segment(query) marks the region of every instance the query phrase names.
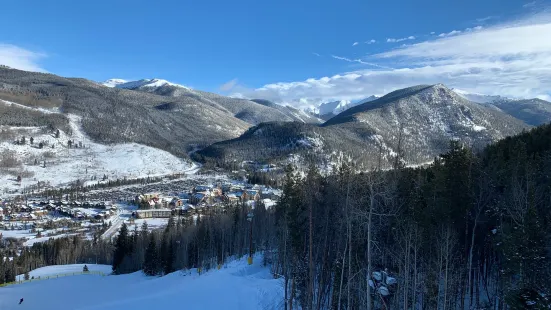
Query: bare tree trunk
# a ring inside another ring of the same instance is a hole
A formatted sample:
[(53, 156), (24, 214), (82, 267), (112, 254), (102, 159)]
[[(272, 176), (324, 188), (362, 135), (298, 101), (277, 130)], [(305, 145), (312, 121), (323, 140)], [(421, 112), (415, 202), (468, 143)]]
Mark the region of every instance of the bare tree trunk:
[(346, 242), (345, 247), (343, 254), (343, 261), (341, 271), (340, 284), (339, 288), (338, 301), (338, 310), (342, 309), (341, 308), (342, 292), (343, 283), (344, 279), (344, 274), (346, 263), (346, 255), (348, 247), (348, 242)]
[(293, 308), (293, 304), (295, 289), (295, 280), (293, 277), (291, 287), (291, 296), (289, 302), (289, 310), (292, 310)]
[[(368, 218), (367, 230), (367, 270), (368, 278), (371, 277), (372, 269), (371, 250), (372, 234), (372, 220), (373, 212), (375, 205), (375, 198), (374, 193), (373, 182), (370, 182), (370, 202)], [(366, 293), (366, 304), (367, 302), (366, 309), (368, 310), (372, 310), (371, 286), (367, 284)]]
[(309, 275), (308, 298), (308, 302), (307, 302), (309, 310), (313, 309), (313, 290), (314, 276), (313, 253), (313, 227), (312, 210), (312, 206), (313, 204), (310, 200), (309, 207)]

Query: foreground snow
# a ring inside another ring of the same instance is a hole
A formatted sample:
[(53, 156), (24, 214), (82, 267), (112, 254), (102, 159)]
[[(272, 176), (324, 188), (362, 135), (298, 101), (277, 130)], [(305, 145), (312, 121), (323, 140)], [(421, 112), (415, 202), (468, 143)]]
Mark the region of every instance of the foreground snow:
[[(213, 270), (203, 274), (176, 272), (163, 277), (146, 277), (140, 272), (127, 275), (113, 276), (79, 275), (14, 285), (0, 289), (0, 309), (55, 309), (59, 310), (68, 309), (74, 310), (85, 309), (181, 309), (245, 309), (283, 309), (283, 289), (281, 280), (273, 278), (268, 267), (261, 267), (261, 257), (257, 256), (253, 265), (248, 267), (245, 259), (232, 262), (220, 270)], [(82, 265), (68, 265), (77, 267), (52, 266), (46, 268), (47, 272), (60, 268), (69, 268), (62, 271), (74, 268), (82, 270)], [(23, 304), (18, 306), (19, 298), (24, 298)]]

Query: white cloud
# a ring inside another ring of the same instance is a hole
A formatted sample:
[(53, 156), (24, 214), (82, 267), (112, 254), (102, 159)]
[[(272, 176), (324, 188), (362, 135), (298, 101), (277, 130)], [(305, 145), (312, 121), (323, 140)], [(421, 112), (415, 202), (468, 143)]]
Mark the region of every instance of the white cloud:
[(0, 64), (8, 66), (17, 69), (28, 71), (47, 72), (39, 64), (40, 60), (46, 57), (46, 55), (42, 53), (34, 52), (14, 45), (8, 44), (4, 44), (0, 43)]
[(364, 42), (367, 44), (373, 44), (377, 42), (376, 40), (372, 39), (371, 40)]
[(436, 34), (435, 33), (434, 31), (429, 33), (432, 35)]
[(312, 54), (319, 57), (323, 57), (318, 53), (314, 52)]
[(354, 46), (355, 46), (359, 44), (359, 42), (355, 42), (351, 45)]
[(536, 1), (532, 1), (532, 2), (527, 3), (523, 5), (523, 8), (530, 8), (535, 6), (536, 5)]
[(220, 86), (220, 90), (226, 92), (231, 90), (237, 85), (238, 81), (238, 79), (236, 78), (233, 79), (227, 82)]
[(471, 92), (492, 95), (501, 95), (516, 98), (535, 98), (550, 99), (551, 89), (551, 39), (551, 14), (547, 13), (511, 23), (483, 28), (476, 31), (466, 31), (455, 36), (435, 37), (429, 40), (358, 59), (332, 55), (333, 58), (362, 65), (366, 64), (380, 66), (375, 69), (366, 69), (318, 78), (311, 78), (304, 81), (267, 84), (257, 89), (240, 91), (244, 96), (265, 98), (280, 103), (303, 107), (333, 100), (355, 100), (375, 94), (383, 94), (396, 89), (421, 84), (443, 83), (450, 87), (462, 89)]
[(391, 43), (400, 42), (408, 40), (414, 40), (415, 38), (415, 36), (408, 36), (410, 37), (398, 38), (387, 38), (387, 43)]
[(446, 33), (442, 33), (437, 36), (441, 37), (444, 37), (457, 35), (461, 33), (462, 31), (457, 30), (453, 30), (453, 31)]
[(483, 27), (481, 26), (477, 26), (472, 28), (467, 28), (466, 27), (465, 32), (478, 31), (483, 29)]

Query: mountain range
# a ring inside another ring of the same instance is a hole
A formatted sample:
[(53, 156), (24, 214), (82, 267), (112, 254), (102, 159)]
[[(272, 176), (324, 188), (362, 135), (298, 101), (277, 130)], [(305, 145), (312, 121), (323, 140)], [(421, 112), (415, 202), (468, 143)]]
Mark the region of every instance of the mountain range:
[(346, 110), (321, 125), (286, 123), (275, 123), (261, 124), (250, 129), (238, 138), (216, 143), (198, 152), (202, 160), (223, 161), (227, 162), (249, 160), (263, 161), (278, 160), (287, 160), (298, 157), (305, 160), (313, 159), (331, 165), (344, 155), (368, 166), (381, 165), (386, 166), (394, 162), (397, 158), (407, 164), (417, 164), (430, 161), (437, 155), (446, 151), (450, 140), (460, 140), (476, 148), (519, 132), (531, 126), (499, 110), (469, 101), (441, 84), (435, 85), (421, 85), (395, 91), (375, 100), (366, 102)]
[(534, 127), (551, 121), (551, 103), (547, 101), (538, 98), (526, 99), (514, 99), (501, 96), (495, 96), (476, 94), (466, 92), (458, 90), (453, 90), (461, 96), (471, 101), (483, 104), (498, 109), (519, 119)]
[(305, 113), (301, 113), (294, 108), (281, 106), (271, 102), (263, 100), (249, 100), (227, 97), (212, 93), (192, 89), (182, 85), (176, 84), (160, 79), (144, 79), (136, 81), (127, 81), (120, 79), (111, 79), (102, 83), (103, 85), (114, 88), (125, 89), (149, 93), (168, 97), (197, 100), (205, 104), (237, 118), (250, 124), (255, 125), (263, 122), (276, 121), (282, 121), (287, 122), (294, 121), (303, 122), (320, 123), (321, 121), (311, 115)]
[(370, 96), (358, 101), (339, 101), (322, 104), (312, 113), (266, 100), (233, 98), (194, 89), (160, 79), (144, 79), (136, 81), (113, 79), (100, 83), (78, 78), (65, 78), (50, 74), (28, 72), (2, 67), (0, 71), (0, 99), (19, 105), (0, 105), (0, 125), (5, 130), (15, 130), (21, 125), (51, 130), (58, 129), (71, 136), (69, 117), (76, 116), (80, 121), (80, 129), (95, 142), (105, 144), (136, 143), (161, 149), (183, 158), (198, 150), (193, 158), (200, 161), (222, 163), (250, 160), (263, 162), (284, 161), (306, 161), (313, 159), (329, 167), (345, 156), (369, 166), (389, 165), (398, 159), (410, 165), (428, 162), (446, 150), (450, 139), (460, 140), (476, 148), (537, 125), (551, 121), (551, 103), (539, 99), (517, 100), (500, 97), (490, 98), (450, 89), (443, 85), (419, 85), (395, 91), (381, 97)]

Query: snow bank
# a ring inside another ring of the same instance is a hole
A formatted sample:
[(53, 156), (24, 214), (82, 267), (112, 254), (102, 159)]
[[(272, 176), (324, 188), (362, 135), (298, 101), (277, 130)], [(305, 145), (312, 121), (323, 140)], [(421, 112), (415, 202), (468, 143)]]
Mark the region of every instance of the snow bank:
[[(125, 275), (104, 277), (91, 275), (66, 277), (14, 285), (0, 289), (0, 309), (56, 309), (85, 310), (100, 309), (104, 310), (115, 309), (184, 309), (188, 310), (199, 309), (251, 310), (264, 309), (283, 309), (283, 290), (282, 281), (271, 276), (269, 269), (260, 265), (261, 260), (258, 255), (253, 266), (248, 266), (245, 259), (232, 262), (220, 270), (213, 270), (201, 275), (195, 273), (187, 274), (179, 271), (163, 277), (146, 277), (141, 272)], [(19, 298), (24, 298), (23, 305), (18, 305)], [(69, 265), (78, 266), (82, 269), (82, 265)]]

